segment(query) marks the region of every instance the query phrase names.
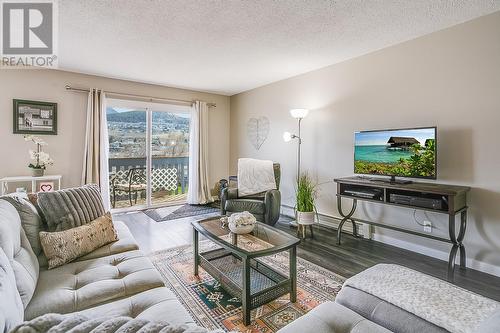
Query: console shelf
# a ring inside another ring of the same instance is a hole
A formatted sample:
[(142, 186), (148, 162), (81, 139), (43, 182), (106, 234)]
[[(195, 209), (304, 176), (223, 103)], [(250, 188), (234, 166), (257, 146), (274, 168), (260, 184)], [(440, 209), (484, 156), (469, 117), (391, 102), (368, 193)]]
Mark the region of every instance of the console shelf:
[[(338, 244), (341, 244), (341, 230), (346, 221), (351, 221), (353, 228), (353, 234), (357, 237), (356, 221), (363, 223), (440, 241), (452, 243), (448, 264), (448, 279), (452, 280), (454, 275), (455, 263), (458, 251), (460, 250), (460, 267), (466, 269), (466, 255), (463, 240), (465, 235), (467, 220), (467, 194), (470, 187), (443, 184), (418, 182), (406, 183), (392, 183), (380, 179), (354, 176), (354, 177), (339, 178), (334, 180), (337, 184), (337, 202), (339, 213), (343, 217), (338, 228)], [(448, 215), (449, 238), (445, 238), (422, 233), (416, 231), (382, 223), (353, 218), (357, 205), (358, 200), (439, 213)], [(342, 205), (342, 198), (353, 199), (352, 207), (348, 213), (344, 213)], [(456, 214), (460, 214), (460, 227), (457, 236), (455, 226)]]

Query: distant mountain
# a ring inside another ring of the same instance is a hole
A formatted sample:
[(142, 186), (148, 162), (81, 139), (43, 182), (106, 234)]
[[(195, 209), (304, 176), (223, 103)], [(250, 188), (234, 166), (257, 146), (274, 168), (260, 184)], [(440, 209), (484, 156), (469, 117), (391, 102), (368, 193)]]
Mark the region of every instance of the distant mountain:
[(112, 114), (118, 113), (119, 112), (114, 109), (110, 107), (109, 106), (106, 110), (106, 113), (107, 115)]
[[(115, 112), (109, 112), (110, 107), (107, 110), (107, 120), (110, 122), (124, 122), (129, 123), (146, 122), (146, 113), (143, 111), (139, 111), (117, 112), (116, 110), (112, 110)], [(165, 112), (153, 112), (153, 122), (169, 123), (173, 123), (187, 125), (189, 124), (189, 119)]]

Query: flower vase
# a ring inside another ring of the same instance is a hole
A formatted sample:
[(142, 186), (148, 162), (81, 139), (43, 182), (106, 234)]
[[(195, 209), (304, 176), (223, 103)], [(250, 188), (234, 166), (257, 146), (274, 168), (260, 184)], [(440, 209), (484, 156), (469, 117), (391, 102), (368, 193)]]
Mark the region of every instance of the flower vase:
[(313, 212), (303, 212), (297, 211), (297, 222), (298, 224), (307, 225), (311, 225), (315, 223), (315, 213)]
[(32, 176), (35, 177), (42, 177), (44, 174), (44, 169), (40, 168), (31, 168), (32, 170)]

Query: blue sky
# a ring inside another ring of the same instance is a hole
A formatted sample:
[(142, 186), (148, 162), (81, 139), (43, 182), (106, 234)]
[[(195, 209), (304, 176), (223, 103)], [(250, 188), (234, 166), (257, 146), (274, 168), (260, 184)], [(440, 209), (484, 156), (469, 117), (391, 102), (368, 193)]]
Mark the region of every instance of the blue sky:
[(366, 145), (385, 145), (391, 136), (408, 137), (412, 137), (418, 140), (422, 145), (425, 144), (425, 140), (430, 138), (435, 139), (434, 128), (428, 128), (424, 129), (402, 130), (379, 131), (373, 132), (355, 132), (355, 146)]

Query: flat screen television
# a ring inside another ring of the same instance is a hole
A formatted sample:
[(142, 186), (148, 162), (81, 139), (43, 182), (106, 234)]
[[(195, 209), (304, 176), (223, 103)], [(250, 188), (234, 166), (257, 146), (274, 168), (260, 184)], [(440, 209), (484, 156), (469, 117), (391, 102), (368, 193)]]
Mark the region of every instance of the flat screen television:
[(395, 177), (402, 177), (436, 179), (437, 169), (437, 127), (422, 128), (399, 129), (383, 130), (361, 131), (355, 133), (354, 162), (354, 173), (361, 174), (391, 176), (391, 180), (395, 182)]

